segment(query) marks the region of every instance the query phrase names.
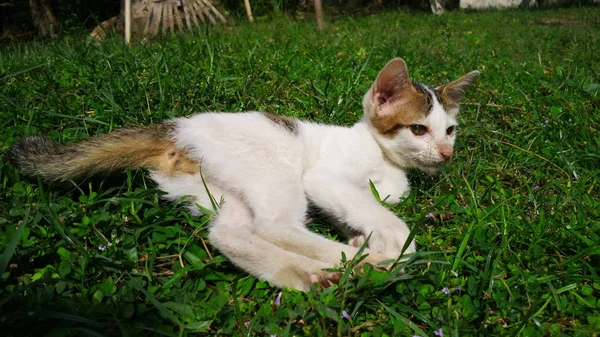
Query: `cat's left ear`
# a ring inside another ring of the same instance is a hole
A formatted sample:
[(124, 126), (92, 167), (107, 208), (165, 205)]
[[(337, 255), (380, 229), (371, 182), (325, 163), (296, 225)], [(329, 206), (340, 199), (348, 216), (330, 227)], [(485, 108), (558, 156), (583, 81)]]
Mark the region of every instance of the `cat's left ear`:
[(479, 75), (479, 71), (475, 70), (464, 75), (456, 80), (435, 89), (438, 94), (441, 98), (443, 106), (449, 114), (455, 116), (458, 112), (461, 100), (463, 99), (466, 89), (473, 85)]
[(388, 62), (384, 68), (379, 73), (370, 91), (371, 95), (371, 101), (378, 106), (385, 106), (389, 107), (393, 102), (405, 99), (412, 93), (415, 91), (409, 76), (407, 66), (404, 60), (400, 58), (396, 58)]

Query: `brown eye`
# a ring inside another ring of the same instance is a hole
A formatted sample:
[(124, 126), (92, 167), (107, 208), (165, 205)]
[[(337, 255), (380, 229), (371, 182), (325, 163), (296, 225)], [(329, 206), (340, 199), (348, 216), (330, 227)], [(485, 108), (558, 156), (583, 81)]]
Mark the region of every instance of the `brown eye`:
[(452, 135), (450, 134), (454, 133), (455, 129), (455, 126), (450, 126), (452, 127), (447, 128), (446, 133), (447, 131), (447, 135)]
[(419, 125), (415, 124), (416, 125), (410, 125), (410, 129), (414, 135), (419, 136), (425, 135), (424, 134), (428, 131), (427, 127), (423, 125)]

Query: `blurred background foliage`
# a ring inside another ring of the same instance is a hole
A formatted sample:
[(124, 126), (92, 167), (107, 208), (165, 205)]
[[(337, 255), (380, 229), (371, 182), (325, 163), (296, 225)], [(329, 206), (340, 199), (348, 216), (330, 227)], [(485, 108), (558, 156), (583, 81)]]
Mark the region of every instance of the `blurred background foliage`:
[[(98, 0), (0, 0), (0, 42), (31, 39), (39, 35), (48, 36), (57, 36), (66, 34), (91, 30), (100, 23), (119, 14), (121, 5), (119, 0), (106, 1)], [(393, 9), (400, 9), (406, 11), (431, 12), (430, 0), (324, 0), (325, 15), (330, 20), (341, 16), (366, 14)], [(276, 16), (286, 16), (291, 19), (298, 20), (313, 19), (313, 0), (252, 0), (251, 4), (255, 18), (264, 20)], [(216, 5), (225, 13), (232, 24), (247, 20), (242, 0), (216, 0)], [(35, 8), (42, 12), (49, 13), (56, 18), (56, 24), (52, 31), (48, 32), (40, 31), (39, 25), (34, 23)], [(550, 4), (564, 6), (578, 6), (591, 4), (594, 0), (534, 0), (538, 7), (546, 7)], [(446, 10), (458, 10), (460, 0), (439, 0)]]

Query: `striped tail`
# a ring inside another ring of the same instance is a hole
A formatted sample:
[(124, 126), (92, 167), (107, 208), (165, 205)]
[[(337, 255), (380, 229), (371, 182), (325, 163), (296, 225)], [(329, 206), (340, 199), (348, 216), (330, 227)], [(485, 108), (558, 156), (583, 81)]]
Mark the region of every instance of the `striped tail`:
[(82, 142), (68, 145), (60, 145), (44, 137), (38, 136), (28, 136), (13, 144), (8, 151), (8, 158), (11, 163), (19, 168), (25, 173), (32, 176), (37, 175), (49, 181), (79, 179), (102, 173), (108, 173), (127, 168), (147, 167), (158, 170), (171, 175), (176, 171), (197, 170), (197, 164), (186, 157), (182, 151), (178, 152), (172, 139), (175, 128), (175, 124), (168, 122), (147, 127), (119, 129), (107, 134), (98, 136)]

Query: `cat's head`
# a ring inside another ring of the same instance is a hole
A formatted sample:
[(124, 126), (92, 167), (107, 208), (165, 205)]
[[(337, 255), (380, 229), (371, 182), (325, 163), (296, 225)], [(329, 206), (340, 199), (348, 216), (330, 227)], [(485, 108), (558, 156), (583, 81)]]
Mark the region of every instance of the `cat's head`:
[(419, 83), (414, 83), (410, 80), (406, 64), (403, 59), (397, 58), (392, 60), (381, 70), (372, 86), (363, 98), (364, 120), (389, 159), (398, 165), (404, 167), (414, 167), (429, 173), (434, 173), (445, 163), (450, 159), (454, 151), (454, 145), (458, 123), (456, 119), (459, 109), (460, 103), (466, 89), (471, 86), (479, 75), (479, 71), (473, 71), (447, 84), (435, 88), (431, 88)]

